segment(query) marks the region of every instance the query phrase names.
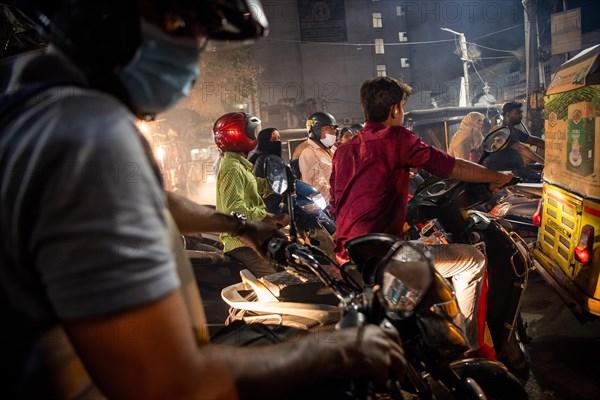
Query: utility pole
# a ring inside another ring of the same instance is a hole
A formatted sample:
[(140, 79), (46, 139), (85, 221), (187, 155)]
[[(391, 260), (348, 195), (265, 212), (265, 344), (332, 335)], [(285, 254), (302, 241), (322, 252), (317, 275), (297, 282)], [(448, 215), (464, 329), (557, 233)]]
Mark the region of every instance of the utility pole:
[(543, 68), (540, 73), (541, 65), (539, 61), (539, 42), (537, 18), (537, 0), (521, 0), (524, 8), (525, 24), (525, 38), (526, 72), (526, 97), (525, 118), (529, 123), (529, 127), (534, 135), (539, 136), (543, 130), (543, 120), (541, 114), (540, 106), (538, 103), (539, 93), (544, 89), (541, 85), (541, 79), (544, 78), (539, 76), (543, 73)]
[(471, 105), (470, 86), (468, 67), (469, 61), (470, 61), (468, 56), (467, 45), (466, 39), (464, 33), (457, 32), (447, 28), (440, 28), (443, 30), (451, 33), (459, 37), (459, 41), (461, 54), (461, 58), (463, 62), (464, 85), (463, 89), (465, 94), (467, 105)]

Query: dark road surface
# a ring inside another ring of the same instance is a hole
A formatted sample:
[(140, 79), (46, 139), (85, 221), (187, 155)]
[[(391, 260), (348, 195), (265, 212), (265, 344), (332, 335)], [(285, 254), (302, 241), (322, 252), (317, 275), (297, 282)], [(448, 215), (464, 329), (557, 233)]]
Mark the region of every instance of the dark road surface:
[(534, 339), (528, 346), (531, 363), (530, 379), (526, 387), (531, 400), (600, 400), (600, 319), (582, 325), (548, 285), (533, 271), (526, 293), (522, 309), (523, 319), (528, 325), (528, 334)]

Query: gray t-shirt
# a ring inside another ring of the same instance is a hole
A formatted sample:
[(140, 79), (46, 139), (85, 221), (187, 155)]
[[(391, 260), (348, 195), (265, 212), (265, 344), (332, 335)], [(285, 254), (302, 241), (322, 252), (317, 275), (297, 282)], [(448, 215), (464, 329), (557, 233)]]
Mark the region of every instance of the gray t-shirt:
[(8, 337), (32, 333), (24, 331), (32, 327), (41, 330), (57, 324), (59, 320), (72, 320), (112, 313), (156, 300), (175, 290), (179, 284), (167, 238), (167, 228), (163, 213), (165, 206), (164, 193), (148, 159), (135, 125), (135, 119), (122, 104), (110, 96), (92, 90), (72, 87), (54, 87), (40, 94), (37, 101), (23, 109), (0, 130), (0, 238), (0, 297), (3, 313), (11, 312), (9, 319), (19, 320), (19, 324), (6, 333)]

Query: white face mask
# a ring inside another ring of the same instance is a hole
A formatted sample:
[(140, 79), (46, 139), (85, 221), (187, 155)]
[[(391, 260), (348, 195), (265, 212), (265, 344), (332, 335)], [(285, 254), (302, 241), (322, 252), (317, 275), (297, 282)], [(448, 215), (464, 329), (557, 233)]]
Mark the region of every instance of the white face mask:
[(157, 113), (167, 110), (183, 97), (189, 95), (194, 81), (199, 74), (199, 51), (197, 43), (194, 39), (183, 39), (170, 37), (153, 25), (142, 21), (142, 44), (136, 59), (117, 74), (130, 94), (133, 106), (137, 112), (146, 113)]
[(335, 143), (336, 139), (336, 136), (331, 134), (326, 134), (325, 138), (321, 139), (321, 142), (324, 146), (328, 148), (332, 147)]

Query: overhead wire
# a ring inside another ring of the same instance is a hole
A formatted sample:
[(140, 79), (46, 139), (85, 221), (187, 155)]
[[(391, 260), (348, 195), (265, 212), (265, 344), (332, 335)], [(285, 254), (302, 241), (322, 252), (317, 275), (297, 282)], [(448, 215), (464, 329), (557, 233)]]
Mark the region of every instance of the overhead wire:
[(517, 51), (506, 50), (493, 48), (482, 45), (472, 42), (468, 42), (466, 43), (470, 44), (483, 48), (494, 51), (503, 52), (509, 53), (514, 55), (516, 52)]
[[(333, 42), (304, 41), (300, 40), (286, 39), (282, 39), (270, 38), (268, 37), (264, 40), (273, 41), (286, 42), (291, 43), (312, 44), (331, 45), (350, 46), (354, 47), (365, 46), (378, 46), (373, 43), (355, 43)], [(423, 41), (417, 42), (406, 42), (388, 43), (384, 43), (385, 46), (395, 46), (410, 45), (431, 44), (447, 42), (454, 41), (454, 39), (444, 39), (442, 40)]]
[(476, 40), (490, 36), (510, 30), (524, 25), (525, 24), (519, 24), (497, 31), (472, 39), (472, 40)]
[(473, 64), (477, 64), (482, 68), (499, 77), (503, 77), (503, 75), (501, 75), (488, 68), (487, 69), (484, 65), (476, 63), (477, 62), (473, 62)]
[(482, 57), (478, 58), (481, 60), (490, 59), (508, 59), (516, 57), (517, 56), (497, 56), (493, 57)]

